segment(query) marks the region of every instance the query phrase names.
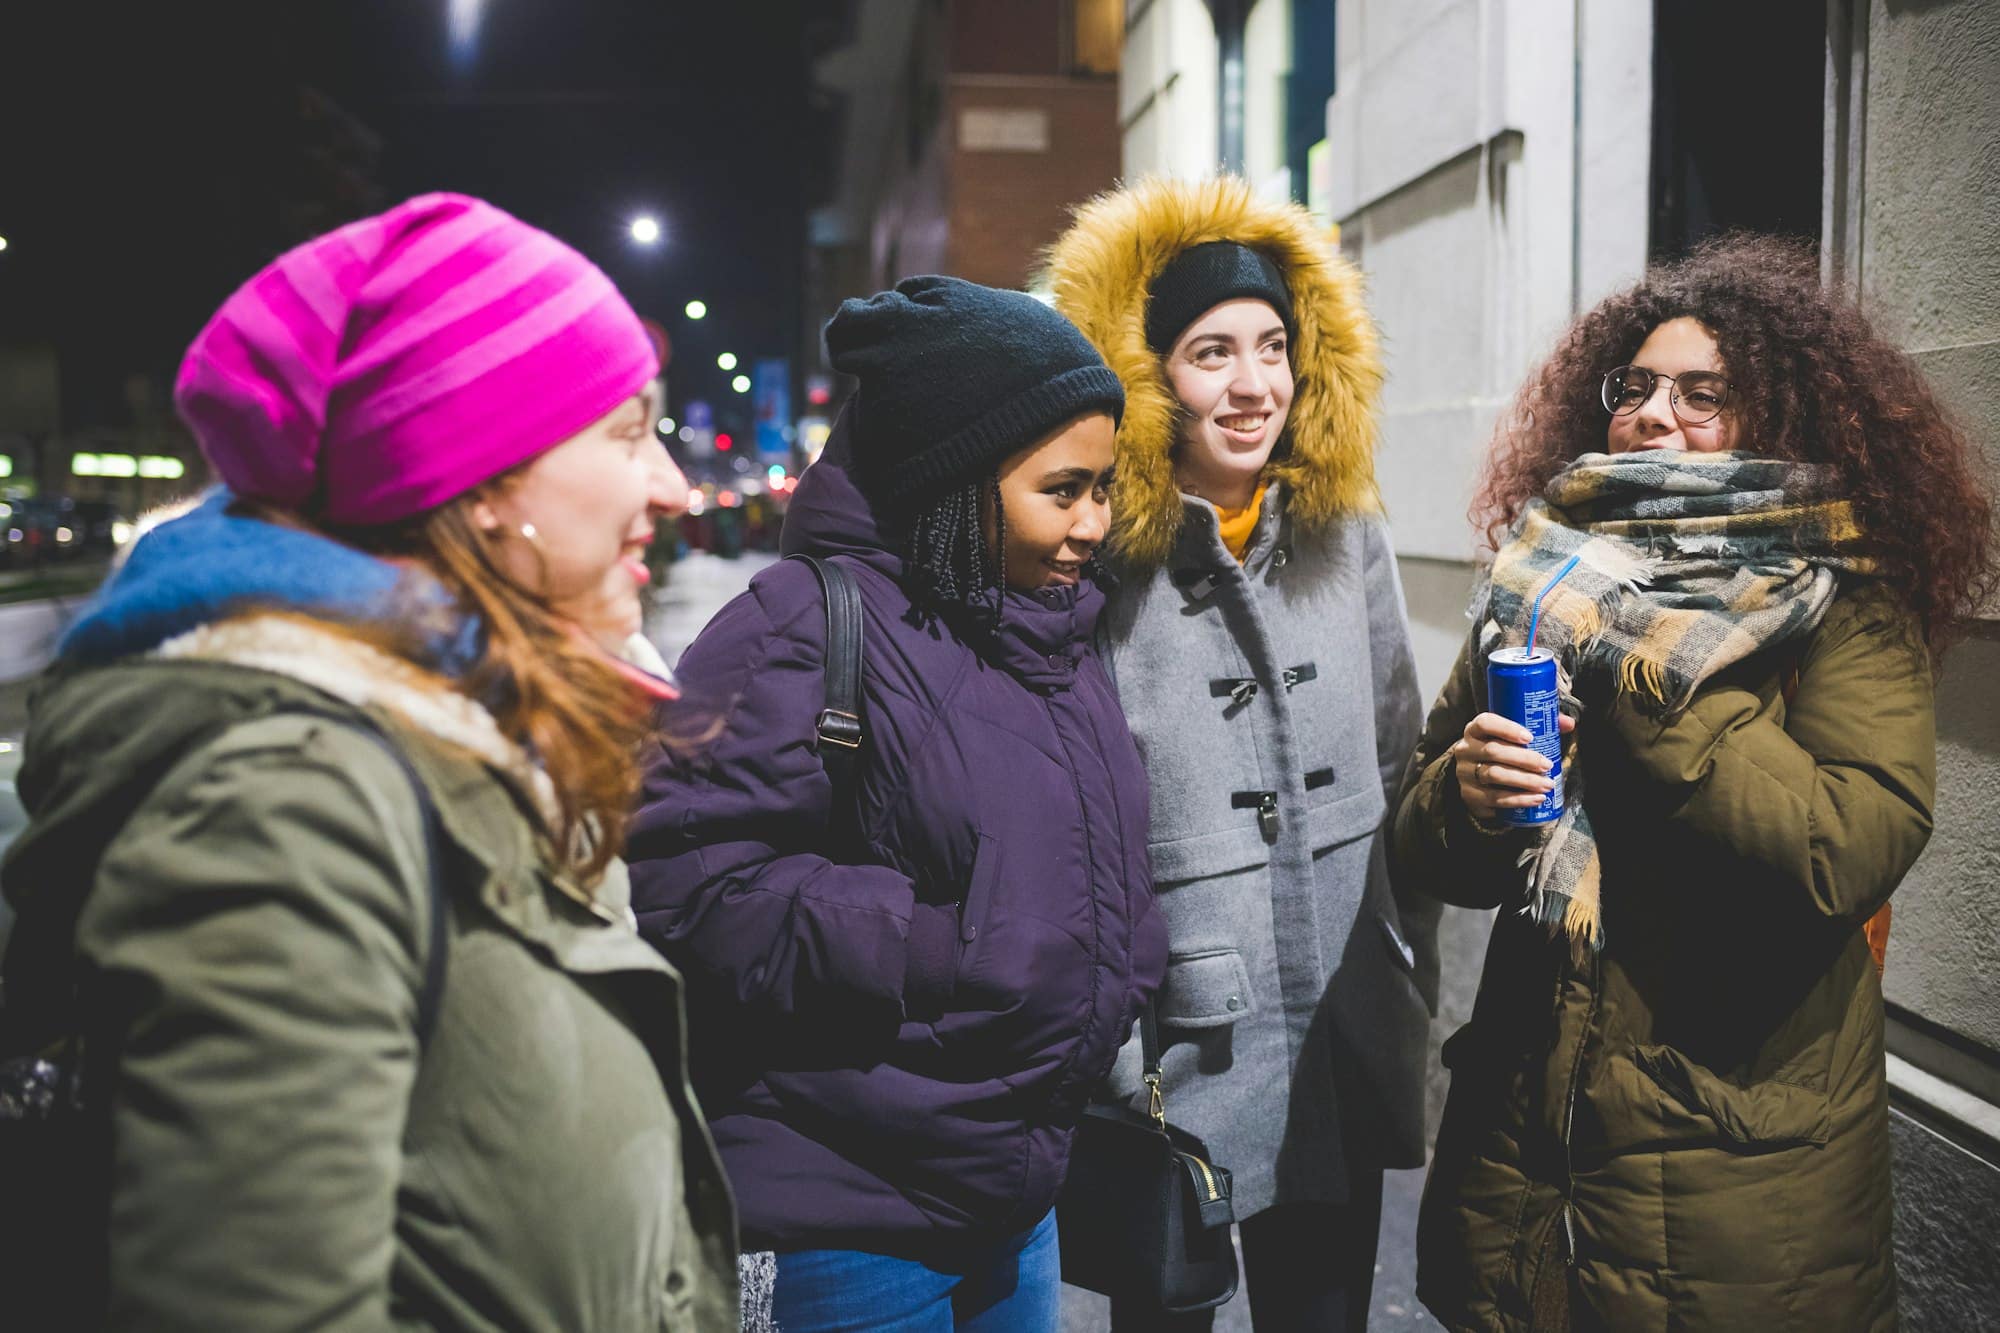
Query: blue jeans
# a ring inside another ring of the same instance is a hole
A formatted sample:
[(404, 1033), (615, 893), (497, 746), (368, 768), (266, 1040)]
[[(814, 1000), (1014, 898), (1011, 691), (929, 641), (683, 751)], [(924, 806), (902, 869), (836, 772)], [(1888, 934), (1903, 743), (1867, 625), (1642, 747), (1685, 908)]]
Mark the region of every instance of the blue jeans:
[(1059, 1254), (1055, 1215), (1052, 1210), (1038, 1225), (947, 1271), (911, 1260), (857, 1251), (823, 1250), (778, 1253), (773, 1313), (777, 1327), (788, 1333), (1058, 1333), (1060, 1297)]

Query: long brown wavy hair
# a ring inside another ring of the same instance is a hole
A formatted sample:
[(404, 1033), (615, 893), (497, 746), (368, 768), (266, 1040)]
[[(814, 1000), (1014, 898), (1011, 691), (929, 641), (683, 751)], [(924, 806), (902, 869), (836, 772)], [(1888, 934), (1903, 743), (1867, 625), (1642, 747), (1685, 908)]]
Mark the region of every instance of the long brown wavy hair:
[[(478, 501), (511, 484), (507, 473), (447, 503), (398, 523), (331, 534), (370, 553), (416, 560), (440, 580), (462, 614), (484, 630), (478, 655), (446, 684), (490, 708), (501, 731), (531, 756), (551, 780), (557, 813), (547, 833), (553, 859), (585, 888), (592, 887), (622, 847), (625, 824), (640, 786), (642, 746), (660, 737), (641, 694), (616, 665), (540, 595), (512, 578), (497, 561), (498, 542), (509, 538), (481, 532), (471, 514)], [(420, 664), (433, 652), (438, 627), (414, 609), (408, 617), (386, 625), (353, 625), (352, 631)]]
[(1681, 261), (1654, 269), (1641, 283), (1602, 302), (1570, 326), (1503, 416), (1469, 515), (1494, 548), (1524, 506), (1571, 458), (1606, 449), (1607, 416), (1598, 393), (1604, 372), (1629, 362), (1654, 328), (1675, 318), (1692, 317), (1713, 335), (1733, 388), (1731, 399), (1743, 452), (1829, 465), (1840, 479), (1841, 494), (1853, 501), (1885, 581), (1916, 620), (1935, 661), (1995, 583), (1990, 554), (1992, 502), (1974, 472), (1969, 442), (1910, 358), (1878, 335), (1845, 292), (1822, 285), (1817, 257), (1808, 246), (1774, 237), (1737, 233), (1706, 242)]

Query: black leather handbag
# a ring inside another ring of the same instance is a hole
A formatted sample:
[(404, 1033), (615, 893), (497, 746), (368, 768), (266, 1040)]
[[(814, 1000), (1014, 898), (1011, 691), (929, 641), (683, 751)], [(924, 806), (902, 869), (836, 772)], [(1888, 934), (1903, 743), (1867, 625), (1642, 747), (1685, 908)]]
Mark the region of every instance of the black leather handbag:
[(1233, 1210), (1230, 1172), (1210, 1162), (1202, 1141), (1167, 1122), (1161, 1087), (1159, 1043), (1153, 1010), (1149, 1006), (1139, 1017), (1149, 1108), (1144, 1115), (1121, 1103), (1088, 1105), (1080, 1121), (1072, 1147), (1069, 1172), (1056, 1205), (1063, 1281), (1113, 1297), (1123, 1315), (1185, 1313), (1214, 1308), (1231, 1299), (1238, 1287), (1238, 1269), (1232, 1237)]

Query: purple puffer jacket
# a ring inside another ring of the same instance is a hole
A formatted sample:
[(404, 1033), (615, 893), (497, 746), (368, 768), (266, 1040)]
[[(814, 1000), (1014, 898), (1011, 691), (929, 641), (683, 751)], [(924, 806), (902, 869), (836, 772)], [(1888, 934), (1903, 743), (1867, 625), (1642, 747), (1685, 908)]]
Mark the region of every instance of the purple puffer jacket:
[(815, 746), (825, 653), (824, 600), (811, 569), (795, 560), (765, 570), (707, 626), (677, 667), (691, 706), (722, 726), (691, 760), (652, 767), (627, 848), (640, 927), (689, 978), (691, 1039), (701, 1097), (738, 1196), (746, 1249), (851, 1248), (919, 1258), (992, 1242), (1034, 1224), (1050, 1209), (1064, 1174), (1073, 1124), (1165, 970), (1165, 933), (1153, 902), (1147, 853), (1148, 782), (1113, 689), (1090, 643), (1103, 596), (1093, 585), (1006, 596), (997, 633), (913, 625), (899, 569), (862, 497), (838, 462), (823, 460), (803, 476), (785, 525), (786, 548), (835, 557), (854, 574), (865, 607), (864, 746), (840, 812)]

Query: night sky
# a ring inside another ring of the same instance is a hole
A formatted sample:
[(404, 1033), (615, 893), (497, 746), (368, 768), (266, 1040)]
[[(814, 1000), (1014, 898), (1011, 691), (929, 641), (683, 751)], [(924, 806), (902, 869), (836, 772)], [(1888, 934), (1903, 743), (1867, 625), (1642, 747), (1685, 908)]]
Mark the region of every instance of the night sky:
[[(809, 110), (805, 17), (838, 10), (802, 0), (484, 0), (267, 0), (254, 4), (222, 0), (51, 0), (11, 7), (0, 27), (0, 237), (0, 344), (54, 344), (60, 356), (64, 429), (129, 423), (149, 383), (157, 408), (185, 345), (221, 298), (280, 250), (314, 232), (416, 193), (443, 188), (478, 194), (573, 243), (609, 271), (641, 313), (662, 322), (676, 343), (670, 392), (749, 407), (728, 390), (714, 357), (795, 354), (805, 214), (830, 152), (818, 146), (831, 122)], [(351, 134), (325, 132), (298, 112), (301, 85), (319, 90), (381, 142), (372, 163)], [(642, 211), (660, 218), (666, 240), (650, 251), (632, 244), (625, 228)], [(448, 23), (453, 9), (481, 12), (473, 41), (455, 48)], [(683, 318), (684, 302), (700, 297), (712, 313), (700, 326)]]

